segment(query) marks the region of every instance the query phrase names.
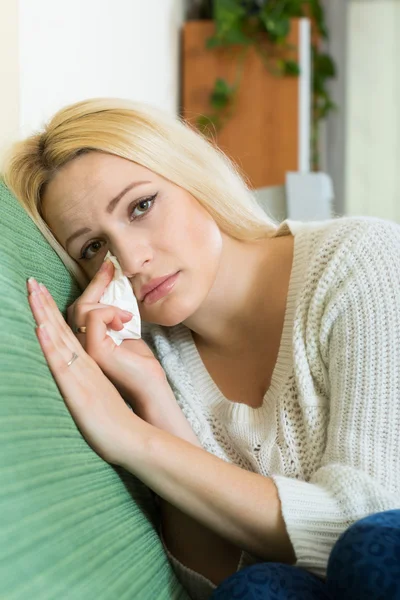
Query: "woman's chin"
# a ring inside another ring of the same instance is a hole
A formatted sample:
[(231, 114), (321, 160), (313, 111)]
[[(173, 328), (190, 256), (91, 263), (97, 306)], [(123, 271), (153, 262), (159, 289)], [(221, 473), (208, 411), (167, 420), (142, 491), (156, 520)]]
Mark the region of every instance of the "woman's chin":
[[(147, 322), (167, 327), (172, 327), (182, 323), (193, 315), (194, 311), (189, 309), (189, 307), (173, 307), (171, 302), (170, 306), (160, 307), (160, 310), (156, 310), (148, 311), (148, 314), (142, 316), (142, 319)], [(155, 304), (153, 308), (157, 308)]]

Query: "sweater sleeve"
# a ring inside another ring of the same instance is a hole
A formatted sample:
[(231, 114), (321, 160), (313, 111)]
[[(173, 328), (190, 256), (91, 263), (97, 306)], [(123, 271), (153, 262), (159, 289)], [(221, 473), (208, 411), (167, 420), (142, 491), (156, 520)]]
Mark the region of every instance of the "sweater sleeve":
[[(380, 220), (367, 226), (353, 248), (336, 261), (335, 276), (330, 279), (330, 286), (320, 285), (318, 293), (324, 294), (321, 315), (308, 314), (303, 347), (317, 353), (326, 376), (329, 404), (329, 418), (324, 453), (319, 467), (306, 482), (282, 476), (273, 476), (281, 501), (283, 517), (296, 555), (298, 565), (324, 577), (330, 552), (341, 533), (357, 520), (369, 514), (400, 507), (400, 240), (400, 227), (388, 221)], [(306, 408), (308, 398), (302, 398)], [(309, 374), (306, 368), (301, 377)]]

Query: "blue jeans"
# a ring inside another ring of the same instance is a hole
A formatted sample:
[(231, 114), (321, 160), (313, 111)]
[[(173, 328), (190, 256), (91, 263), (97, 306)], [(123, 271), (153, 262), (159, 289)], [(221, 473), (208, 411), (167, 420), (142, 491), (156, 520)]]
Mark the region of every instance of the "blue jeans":
[(400, 600), (400, 510), (392, 510), (371, 515), (355, 523), (340, 536), (333, 548), (329, 558), (326, 582), (303, 569), (278, 563), (260, 563), (246, 568), (234, 574), (222, 582), (214, 592), (209, 600), (334, 600)]

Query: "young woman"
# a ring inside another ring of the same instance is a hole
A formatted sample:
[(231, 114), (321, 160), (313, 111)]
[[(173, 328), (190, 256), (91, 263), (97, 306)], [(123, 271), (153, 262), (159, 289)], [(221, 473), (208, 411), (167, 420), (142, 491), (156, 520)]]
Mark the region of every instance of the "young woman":
[[(339, 551), (324, 585), (329, 557), (337, 540), (351, 525), (365, 516), (400, 507), (400, 226), (387, 220), (363, 217), (343, 217), (321, 222), (274, 222), (260, 209), (228, 158), (184, 123), (150, 108), (125, 101), (100, 99), (78, 103), (57, 113), (44, 130), (17, 145), (6, 170), (6, 181), (85, 290), (69, 311), (68, 327), (47, 290), (32, 279), (28, 285), (39, 342), (67, 405), (82, 434), (101, 457), (132, 472), (159, 495), (162, 515), (162, 539), (176, 572), (194, 599), (208, 598), (215, 587), (233, 574), (214, 594), (227, 598), (243, 575), (262, 566), (264, 575), (247, 579), (247, 586), (262, 584), (266, 599), (277, 571), (282, 598), (297, 592), (301, 598), (325, 597), (343, 583)], [(136, 295), (144, 325), (144, 339), (115, 344), (106, 333), (107, 326), (119, 330), (130, 315), (98, 303), (113, 274), (113, 266), (103, 260), (108, 251), (116, 256)], [(360, 576), (354, 585), (364, 586), (368, 577)], [(351, 569), (357, 574), (355, 554)], [(397, 510), (389, 516), (399, 522)]]

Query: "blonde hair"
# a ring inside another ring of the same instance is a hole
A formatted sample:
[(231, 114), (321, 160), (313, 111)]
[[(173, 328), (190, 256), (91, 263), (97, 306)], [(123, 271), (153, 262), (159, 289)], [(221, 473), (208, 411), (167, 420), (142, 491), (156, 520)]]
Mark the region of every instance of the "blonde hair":
[(12, 148), (4, 173), (5, 184), (11, 189), (40, 230), (82, 287), (87, 286), (87, 279), (81, 268), (67, 253), (56, 239), (44, 220), (41, 205), (45, 187), (60, 168), (84, 152), (99, 151), (128, 159), (147, 168), (191, 193), (211, 215), (222, 230), (236, 239), (249, 241), (271, 236), (276, 231), (277, 223), (264, 212), (255, 199), (246, 182), (229, 158), (214, 144), (205, 139), (181, 119), (172, 117), (150, 106), (120, 99), (104, 99), (98, 98), (75, 103), (57, 112), (43, 130), (18, 143)]

